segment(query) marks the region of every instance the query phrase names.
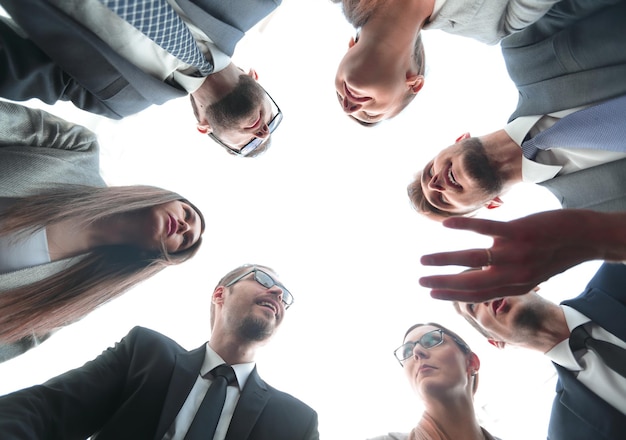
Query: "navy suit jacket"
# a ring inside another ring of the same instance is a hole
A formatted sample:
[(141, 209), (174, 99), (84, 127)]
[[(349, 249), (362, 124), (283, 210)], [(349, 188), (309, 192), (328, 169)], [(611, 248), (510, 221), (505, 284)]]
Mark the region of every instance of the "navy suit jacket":
[[(146, 328), (135, 327), (123, 340), (83, 366), (52, 379), (43, 384), (19, 391), (0, 398), (0, 432), (3, 440), (46, 439), (64, 440), (93, 438), (101, 440), (150, 439), (161, 440), (173, 422), (198, 376), (205, 354), (205, 345), (193, 351), (185, 350), (169, 338)], [(318, 439), (317, 416), (315, 411), (297, 399), (266, 384), (259, 376), (255, 367), (241, 393), (226, 436), (226, 440), (279, 440)]]
[[(548, 434), (548, 440), (610, 440), (623, 439), (626, 434), (626, 416), (608, 404), (578, 381), (571, 372), (555, 364), (559, 378), (556, 389), (557, 396), (554, 400)], [(626, 340), (626, 264), (604, 263), (579, 297), (562, 302), (577, 310), (620, 339)]]
[[(183, 89), (150, 76), (119, 55), (88, 29), (68, 16), (45, 0), (0, 0), (11, 17), (29, 36), (25, 39), (4, 23), (0, 24), (0, 96), (17, 101), (38, 98), (49, 104), (62, 100), (70, 100), (79, 108), (115, 119), (119, 119), (138, 112), (153, 104), (159, 104), (188, 94)], [(177, 0), (178, 4), (195, 25), (202, 29), (221, 50), (228, 55), (232, 55), (237, 43), (251, 27), (275, 9), (282, 0)]]

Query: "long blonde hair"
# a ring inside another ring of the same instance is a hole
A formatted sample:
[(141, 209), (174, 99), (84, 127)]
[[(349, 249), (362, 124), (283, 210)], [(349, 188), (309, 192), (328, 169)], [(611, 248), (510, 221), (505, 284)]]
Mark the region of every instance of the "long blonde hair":
[[(133, 286), (157, 273), (167, 266), (182, 263), (195, 255), (201, 243), (201, 237), (193, 246), (179, 253), (169, 255), (163, 246), (162, 251), (150, 252), (128, 245), (103, 246), (93, 249), (72, 266), (49, 277), (0, 293), (0, 342), (13, 342), (32, 334), (42, 336), (58, 328), (79, 320), (99, 306), (121, 294)], [(0, 217), (0, 235), (31, 233), (52, 224), (72, 218), (84, 226), (109, 216), (150, 207), (179, 199), (191, 205), (201, 218), (201, 230), (204, 231), (205, 223), (201, 212), (192, 204), (178, 194), (164, 189), (148, 186), (94, 187), (79, 185), (65, 185), (58, 188), (45, 191), (37, 195), (18, 199)]]

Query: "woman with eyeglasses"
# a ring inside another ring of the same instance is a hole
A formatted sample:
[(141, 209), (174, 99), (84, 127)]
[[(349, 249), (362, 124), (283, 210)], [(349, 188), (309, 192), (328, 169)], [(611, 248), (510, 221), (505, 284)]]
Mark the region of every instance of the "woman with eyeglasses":
[(395, 350), (394, 354), (402, 366), (406, 376), (414, 391), (424, 402), (424, 410), (420, 420), (410, 433), (391, 433), (371, 440), (496, 440), (493, 436), (478, 424), (473, 405), (473, 398), (478, 385), (479, 358), (457, 334), (436, 323), (415, 324), (406, 331), (402, 346)]
[(164, 189), (148, 186), (107, 187), (99, 174), (97, 140), (93, 133), (84, 128), (39, 110), (30, 109), (13, 103), (0, 102), (0, 362), (14, 357), (35, 346), (57, 329), (80, 319), (93, 310), (170, 265), (182, 263), (192, 257), (199, 248), (204, 227), (204, 220), (200, 211), (180, 195)]

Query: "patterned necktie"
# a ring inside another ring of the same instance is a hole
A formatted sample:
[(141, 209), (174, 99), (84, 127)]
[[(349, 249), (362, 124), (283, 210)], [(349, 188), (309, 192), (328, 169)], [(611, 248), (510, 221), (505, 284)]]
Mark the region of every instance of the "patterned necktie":
[(587, 348), (593, 350), (607, 366), (622, 376), (626, 378), (626, 349), (606, 341), (599, 340), (592, 338), (588, 332), (584, 328), (582, 324), (573, 330), (570, 336), (569, 343), (572, 352)]
[(626, 152), (626, 95), (605, 101), (605, 102), (573, 113), (563, 118), (548, 129), (543, 131), (536, 136), (522, 143), (522, 149), (523, 155), (531, 160), (535, 158), (539, 150), (548, 150), (552, 148), (577, 149), (590, 149), (621, 152)]
[(201, 75), (205, 76), (213, 72), (213, 63), (204, 56), (198, 47), (191, 33), (183, 21), (166, 0), (101, 0), (102, 3), (165, 50), (180, 60), (198, 69)]
[(208, 390), (184, 439), (187, 440), (196, 440), (200, 439), (209, 440), (213, 438), (223, 407), (225, 401), (227, 386), (236, 382), (236, 376), (232, 367), (226, 364), (221, 364), (210, 371), (214, 378)]

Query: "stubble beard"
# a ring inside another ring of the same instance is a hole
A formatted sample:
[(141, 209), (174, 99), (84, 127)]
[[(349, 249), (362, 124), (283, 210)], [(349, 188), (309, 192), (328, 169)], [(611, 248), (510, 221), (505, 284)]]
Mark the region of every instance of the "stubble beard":
[(518, 335), (525, 340), (529, 337), (533, 337), (537, 335), (544, 326), (546, 321), (549, 317), (548, 308), (543, 305), (538, 303), (526, 305), (517, 313), (513, 320), (514, 328), (518, 331)]
[(466, 149), (463, 159), (463, 164), (469, 176), (478, 183), (478, 185), (488, 197), (494, 197), (501, 194), (503, 186), (502, 178), (498, 174), (494, 166), (491, 162), (482, 146), (473, 146)]
[(274, 331), (274, 326), (271, 325), (269, 321), (250, 316), (248, 316), (242, 320), (239, 326), (239, 335), (243, 338), (250, 341), (263, 341), (269, 339), (272, 335)]

